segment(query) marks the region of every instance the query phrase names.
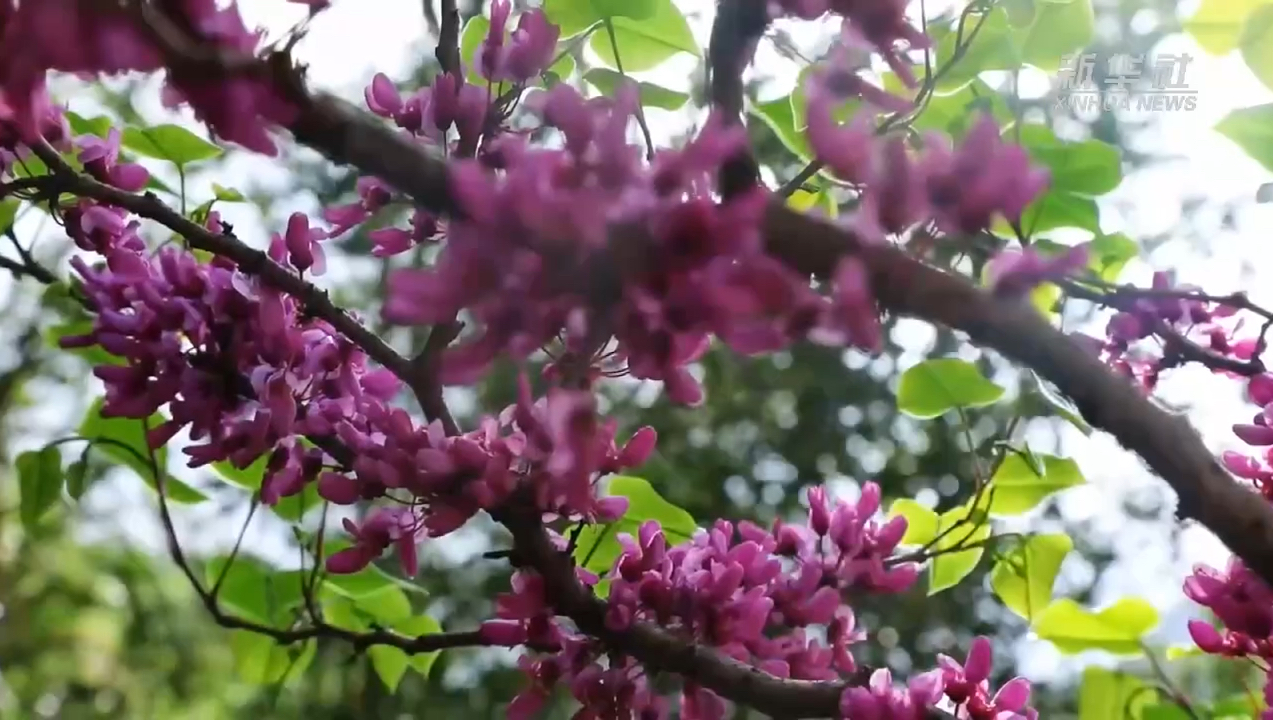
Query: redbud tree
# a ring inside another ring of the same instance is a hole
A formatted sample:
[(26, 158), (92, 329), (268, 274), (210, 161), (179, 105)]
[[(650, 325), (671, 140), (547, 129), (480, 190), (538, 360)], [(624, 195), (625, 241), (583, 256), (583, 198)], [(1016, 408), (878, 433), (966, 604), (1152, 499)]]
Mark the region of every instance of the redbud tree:
[[(744, 707), (778, 717), (1033, 719), (1026, 678), (992, 687), (990, 641), (905, 678), (859, 664), (853, 653), (873, 632), (855, 621), (853, 597), (956, 586), (985, 559), (996, 599), (1065, 652), (1137, 653), (1158, 619), (1137, 597), (1093, 610), (1051, 593), (1071, 541), (1065, 534), (997, 535), (995, 525), (1084, 480), (1072, 460), (1001, 444), (962, 493), (961, 506), (941, 514), (905, 498), (884, 509), (879, 486), (867, 481), (851, 502), (817, 486), (807, 492), (805, 517), (760, 525), (721, 519), (701, 527), (639, 476), (658, 439), (648, 426), (622, 437), (598, 408), (596, 390), (619, 375), (657, 382), (670, 400), (693, 408), (705, 401), (692, 367), (714, 342), (739, 355), (767, 355), (801, 342), (879, 352), (882, 317), (912, 317), (945, 328), (1034, 372), (1062, 417), (1110, 433), (1177, 492), (1179, 519), (1201, 522), (1235, 553), (1227, 568), (1197, 567), (1181, 590), (1218, 619), (1189, 625), (1198, 650), (1268, 668), (1273, 655), (1273, 479), (1273, 377), (1261, 363), (1272, 315), (1237, 293), (1180, 286), (1162, 272), (1145, 288), (1119, 282), (1136, 243), (1099, 230), (1091, 201), (1119, 183), (1119, 153), (1105, 143), (1069, 141), (993, 102), (982, 103), (981, 70), (1056, 69), (1063, 55), (1081, 51), (1092, 35), (1091, 0), (978, 2), (933, 19), (901, 0), (719, 0), (707, 53), (709, 99), (690, 139), (677, 147), (656, 147), (643, 110), (685, 105), (687, 96), (627, 76), (699, 48), (671, 0), (555, 0), (521, 11), (501, 0), (462, 28), (454, 0), (440, 2), (439, 75), (428, 87), (405, 90), (383, 73), (371, 79), (361, 108), (311, 89), (289, 53), (304, 28), (272, 46), (246, 27), (235, 4), (201, 0), (0, 0), (0, 219), (31, 207), (55, 218), (77, 249), (67, 268), (43, 266), (22, 242), (3, 267), (54, 287), (93, 317), (87, 329), (58, 337), (59, 346), (91, 358), (105, 392), (76, 434), (18, 458), (22, 520), (35, 525), (66, 494), (76, 498), (90, 450), (132, 467), (153, 486), (172, 555), (215, 620), (284, 664), (275, 675), (303, 672), (320, 637), (365, 650), (391, 686), (406, 663), (426, 674), (437, 654), (478, 646), (515, 648), (525, 684), (506, 709), (510, 718), (532, 718), (557, 695), (573, 697), (580, 718), (723, 718)], [(175, 438), (185, 467), (209, 467), (288, 521), (370, 502), (372, 512), (302, 535), (309, 566), (270, 578), (280, 612), (261, 618), (224, 593), (237, 571), (235, 553), (199, 573), (178, 542), (171, 505), (207, 499), (168, 471), (166, 449)], [(357, 201), (291, 217), (269, 238), (240, 237), (216, 208), (242, 198), (222, 187), (196, 208), (137, 162), (138, 155), (184, 167), (230, 150), (270, 155), (291, 141), (358, 172)], [(398, 591), (374, 562), (391, 555), (413, 576), (420, 546), (440, 542), (481, 516), (505, 527), (512, 581), (480, 626), (447, 629), (425, 614), (386, 611), (381, 594), (341, 592), (358, 583)], [(434, 262), (390, 276), (381, 312), (386, 323), (429, 328), (426, 344), (408, 353), (392, 346), (313, 283), (326, 272), (326, 246), (392, 206), (412, 208), (407, 222), (370, 232), (378, 258), (430, 247)], [(213, 140), (176, 125), (125, 128), (70, 112), (47, 86), (53, 75), (162, 74), (164, 103), (191, 108)], [(1188, 425), (1151, 402), (1159, 378), (1184, 364), (1200, 364), (1243, 385), (1258, 412), (1232, 429), (1253, 451), (1214, 457)], [(802, 75), (789, 103), (749, 103), (742, 79), (772, 23), (796, 20), (836, 28), (833, 46)], [(900, 411), (928, 420), (998, 403), (1006, 391), (959, 358), (933, 358), (905, 371), (896, 389)], [(498, 360), (522, 364), (549, 355), (542, 377), (522, 373), (516, 403), (468, 428), (451, 418), (441, 388), (478, 383)], [(765, 122), (808, 167), (778, 187), (766, 181), (749, 149), (747, 122)], [(1056, 308), (1069, 297), (1108, 311), (1104, 336), (1061, 332)], [(1149, 687), (1154, 717), (1204, 717), (1206, 700)], [(1220, 127), (1242, 145), (1272, 109), (1235, 112)], [(1091, 231), (1090, 241), (1068, 246), (1039, 236), (1064, 226)], [(572, 58), (586, 46), (606, 65), (577, 76)], [(1212, 1), (1199, 10), (1198, 27), (1238, 13)], [(1253, 694), (1240, 716), (1272, 716)], [(175, 240), (150, 244), (143, 231), (158, 226)], [(311, 18), (329, 2), (307, 0)]]

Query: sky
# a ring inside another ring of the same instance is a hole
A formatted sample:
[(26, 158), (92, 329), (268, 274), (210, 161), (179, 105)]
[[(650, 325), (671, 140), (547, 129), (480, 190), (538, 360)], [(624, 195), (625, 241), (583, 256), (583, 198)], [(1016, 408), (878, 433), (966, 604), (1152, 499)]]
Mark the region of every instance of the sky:
[[(1169, 150), (1179, 158), (1129, 178), (1110, 196), (1101, 200), (1103, 230), (1139, 237), (1182, 228), (1182, 199), (1200, 194), (1220, 203), (1239, 202), (1233, 226), (1224, 228), (1217, 213), (1204, 209), (1189, 219), (1205, 238), (1203, 243), (1171, 242), (1129, 270), (1126, 280), (1143, 280), (1155, 269), (1174, 269), (1182, 281), (1202, 285), (1214, 292), (1246, 290), (1256, 302), (1273, 306), (1272, 263), (1266, 263), (1273, 206), (1252, 204), (1256, 188), (1273, 177), (1212, 127), (1233, 108), (1272, 102), (1273, 98), (1237, 57), (1211, 58), (1184, 35), (1165, 40), (1153, 54), (1189, 52), (1194, 58), (1185, 81), (1200, 94), (1197, 110), (1153, 113), (1153, 128), (1138, 140), (1147, 147)], [(1184, 622), (1193, 611), (1178, 590), (1188, 567), (1195, 562), (1222, 563), (1228, 552), (1206, 531), (1196, 527), (1186, 531), (1179, 559), (1163, 540), (1161, 525), (1129, 523), (1118, 509), (1120, 498), (1141, 496), (1163, 486), (1137, 459), (1106, 436), (1085, 437), (1068, 425), (1055, 449), (1055, 427), (1030, 427), (1025, 438), (1036, 449), (1075, 457), (1090, 484), (1066, 492), (1059, 501), (1068, 520), (1088, 520), (1128, 556), (1104, 578), (1097, 597), (1101, 604), (1128, 595), (1145, 595), (1165, 617), (1159, 636), (1166, 642), (1185, 642)], [(426, 29), (418, 0), (335, 0), (332, 8), (315, 19), (297, 50), (314, 86), (359, 100), (362, 88), (376, 70), (400, 80), (431, 46), (421, 42)], [(1183, 408), (1214, 450), (1241, 449), (1227, 428), (1251, 416), (1234, 383), (1193, 369), (1176, 372), (1161, 386), (1160, 397)], [(253, 0), (240, 3), (249, 25), (265, 27), (277, 38), (303, 18), (305, 10), (282, 0)], [(227, 186), (282, 184), (284, 176), (268, 159), (243, 155), (227, 165), (214, 180)], [(1027, 639), (1022, 646), (1022, 672), (1037, 679), (1074, 667), (1046, 643)], [(798, 69), (763, 43), (755, 62), (780, 78), (764, 92), (779, 96), (789, 91)], [(696, 61), (682, 56), (640, 77), (674, 89), (685, 90)], [(136, 482), (121, 484), (121, 493), (96, 505), (96, 512), (108, 514), (150, 504), (146, 490)], [(272, 228), (245, 206), (227, 206), (226, 215), (242, 236), (264, 238)], [(711, 8), (709, 0), (681, 0), (700, 44), (706, 47)], [(196, 511), (182, 539), (197, 547), (219, 542), (201, 528), (214, 517)], [(668, 138), (680, 128), (677, 116), (654, 109), (649, 118), (657, 138)], [(128, 525), (133, 539), (157, 547), (157, 528), (131, 513)], [(255, 525), (247, 543), (258, 548), (282, 547), (276, 531)], [(898, 332), (921, 348), (932, 331), (917, 321), (902, 321)], [(1067, 563), (1062, 581), (1082, 582), (1084, 571), (1080, 564)], [(1021, 92), (1039, 92), (1047, 77), (1025, 75)], [(291, 209), (314, 210), (311, 199), (296, 198)], [(902, 368), (923, 358), (919, 351), (898, 359)], [(0, 298), (10, 296), (13, 284), (0, 279)], [(468, 553), (459, 551), (447, 560), (460, 563)], [(928, 3), (930, 16), (947, 3)], [(32, 228), (37, 220), (28, 217), (18, 229)]]

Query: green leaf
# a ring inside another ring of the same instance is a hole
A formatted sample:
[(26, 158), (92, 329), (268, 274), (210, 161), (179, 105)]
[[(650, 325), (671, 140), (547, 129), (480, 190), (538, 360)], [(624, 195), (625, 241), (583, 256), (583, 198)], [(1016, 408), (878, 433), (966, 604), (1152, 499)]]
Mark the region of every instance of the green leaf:
[(1115, 672), (1095, 667), (1087, 667), (1083, 672), (1079, 695), (1079, 720), (1108, 720), (1122, 718), (1147, 720), (1147, 716), (1142, 716), (1140, 711), (1153, 704), (1156, 695), (1145, 682), (1127, 673)]
[(469, 19), (462, 30), (460, 41), (460, 56), (466, 67), (466, 72), (465, 76), (468, 81), (484, 87), (490, 84), (479, 74), (477, 59), (481, 44), (490, 31), (490, 21), (482, 15), (478, 14)]
[(18, 476), (20, 496), (19, 500), (21, 521), (24, 527), (33, 529), (60, 497), (64, 482), (61, 466), (61, 456), (56, 446), (49, 446), (37, 451), (28, 451), (20, 454), (15, 463)]
[(1183, 27), (1198, 43), (1205, 50), (1214, 55), (1225, 55), (1238, 47), (1246, 18), (1258, 7), (1266, 4), (1270, 0), (1204, 0), (1197, 12), (1183, 23)]
[[(697, 57), (702, 53), (684, 17), (672, 0), (652, 0), (653, 13), (644, 20), (635, 20), (625, 17), (615, 17), (612, 21), (618, 56), (626, 72), (651, 70), (678, 53), (686, 53)], [(590, 40), (590, 47), (608, 67), (617, 68), (616, 53), (608, 32), (596, 32)]]
[(1265, 169), (1273, 171), (1273, 103), (1236, 109), (1231, 112), (1217, 124), (1215, 130), (1237, 144), (1247, 155), (1262, 165)]
[(1024, 61), (1044, 71), (1053, 72), (1059, 68), (1063, 57), (1086, 48), (1093, 38), (1095, 29), (1095, 19), (1091, 0), (1039, 0), (1035, 5), (1036, 12), (1032, 24), (1026, 29), (1016, 31), (1016, 39)]
[(357, 609), (372, 618), (380, 625), (391, 626), (395, 623), (411, 617), (412, 613), (411, 602), (402, 589), (393, 585), (389, 585), (374, 592), (355, 597), (354, 602)]
[[(1031, 123), (1019, 126), (1020, 143), (1030, 154), (1032, 161), (1047, 168), (1050, 175), (1049, 188), (1033, 201), (1023, 213), (1020, 224), (1026, 234), (1031, 235), (1062, 227), (1074, 227), (1100, 234), (1099, 209), (1093, 198), (1110, 192), (1120, 184), (1122, 179), (1121, 158), (1118, 149), (1098, 140), (1071, 142), (1061, 140), (1045, 125)], [(995, 227), (1001, 231), (1009, 226), (998, 222)]]
[(1205, 656), (1207, 654), (1195, 645), (1189, 644), (1185, 645), (1175, 645), (1167, 647), (1164, 654), (1168, 661), (1174, 661), (1180, 659)]
[[(820, 183), (813, 181), (808, 181), (803, 187), (799, 188), (788, 198), (786, 205), (794, 210), (800, 212), (821, 211), (827, 218), (834, 218), (838, 215), (839, 207), (829, 187), (819, 187)], [(812, 185), (814, 189), (806, 189)]]
[(590, 0), (544, 0), (542, 8), (549, 21), (559, 26), (561, 39), (571, 38), (595, 26), (600, 20)]
[(300, 522), (306, 515), (322, 506), (325, 501), (318, 495), (316, 483), (309, 483), (301, 493), (280, 499), (275, 505), (269, 507), (272, 512), (284, 520), (294, 523)]
[[(1144, 706), (1137, 717), (1141, 720), (1194, 720), (1190, 714), (1174, 702), (1168, 701)], [(1242, 715), (1243, 720), (1254, 720), (1255, 714)], [(1219, 719), (1223, 716), (1216, 716), (1209, 714), (1203, 717)]]
[(1033, 509), (1052, 494), (1086, 482), (1076, 462), (1071, 459), (1047, 455), (1040, 455), (1045, 471), (1042, 476), (1038, 475), (1025, 459), (1013, 452), (1005, 458), (991, 479), (991, 497), (989, 510), (993, 515), (1008, 516), (1018, 515)]
[(773, 101), (753, 104), (750, 108), (752, 114), (761, 119), (775, 134), (781, 143), (803, 162), (809, 162), (812, 157), (812, 153), (804, 136), (797, 128), (795, 115), (793, 111), (791, 97), (787, 96)]
[(1124, 598), (1107, 608), (1094, 613), (1067, 598), (1057, 600), (1047, 607), (1035, 621), (1034, 630), (1040, 638), (1050, 641), (1064, 654), (1075, 654), (1089, 650), (1101, 650), (1118, 655), (1131, 655), (1141, 653), (1140, 638), (1158, 624), (1158, 614), (1154, 607), (1144, 600), (1137, 598)]
[(291, 624), (291, 611), (301, 606), (304, 600), (304, 589), (310, 574), (305, 571), (278, 572), (254, 558), (239, 555), (232, 558), (227, 555), (214, 558), (206, 564), (204, 575), (205, 586), (210, 591), (223, 576), (217, 595), (219, 603), (239, 616), (266, 626), (285, 627)]
[[(131, 468), (152, 488), (157, 488), (155, 475), (152, 469), (145, 429), (141, 420), (130, 418), (102, 417), (103, 398), (99, 398), (88, 411), (79, 430), (79, 435), (93, 443), (94, 448), (106, 455), (116, 462)], [(199, 503), (208, 499), (206, 495), (170, 475), (165, 475), (165, 484), (168, 498), (175, 502), (190, 504)], [(160, 471), (166, 473), (167, 453), (164, 447), (154, 450), (154, 460)], [(157, 413), (146, 422), (146, 427), (153, 428), (166, 421), (161, 414)]]
[[(63, 337), (90, 335), (94, 328), (94, 322), (89, 319), (83, 319), (64, 322), (50, 327), (46, 334), (46, 341), (50, 348), (62, 349), (59, 342)], [(128, 364), (126, 360), (107, 351), (98, 344), (82, 348), (66, 349), (62, 351), (78, 355), (92, 366), (115, 365), (123, 365)]]
[(17, 198), (8, 198), (0, 202), (0, 233), (5, 233), (14, 225), (21, 203)]
[[(936, 30), (936, 68), (941, 74), (936, 85), (937, 90), (946, 92), (964, 87), (982, 72), (998, 70), (1013, 70), (1021, 66), (1021, 53), (1014, 38), (1014, 30), (1005, 11), (1000, 8), (994, 8), (984, 15), (970, 15), (966, 22), (963, 37), (959, 38), (955, 30), (947, 28)], [(957, 48), (966, 47), (961, 56), (952, 61)], [(974, 36), (973, 28), (978, 28)]]
[(629, 505), (623, 517), (613, 523), (585, 525), (579, 533), (573, 556), (580, 565), (599, 575), (609, 571), (622, 551), (617, 539), (618, 533), (626, 533), (637, 538), (641, 524), (649, 520), (658, 521), (670, 546), (688, 541), (698, 529), (690, 513), (667, 501), (644, 479), (617, 475), (609, 481), (607, 495), (628, 497)]
[[(956, 91), (944, 94), (935, 94), (930, 97), (917, 117), (910, 123), (911, 127), (920, 132), (933, 131), (943, 133), (956, 140), (963, 138), (976, 120), (987, 112), (998, 121), (1001, 127), (1014, 121), (1014, 116), (1003, 95), (978, 78), (974, 79)], [(900, 92), (903, 86), (893, 73), (885, 75), (884, 87), (894, 92)]]
[(1255, 76), (1268, 88), (1273, 88), (1273, 4), (1266, 4), (1255, 9), (1246, 19), (1240, 40), (1240, 46), (1242, 57)]
[(224, 187), (216, 183), (212, 183), (212, 188), (215, 200), (222, 202), (228, 202), (239, 203), (247, 201), (246, 197), (238, 190)]
[(1073, 547), (1073, 542), (1068, 535), (1061, 533), (1031, 536), (997, 561), (991, 573), (991, 587), (1008, 608), (1031, 623), (1051, 601), (1053, 586), (1063, 560)]
[(898, 499), (892, 503), (888, 512), (889, 517), (900, 515), (907, 520), (907, 530), (901, 541), (902, 545), (911, 545), (920, 546), (925, 545), (932, 541), (938, 534), (939, 518), (936, 512), (910, 499)]
[[(647, 82), (637, 82), (640, 100), (643, 106), (660, 108), (671, 111), (679, 110), (689, 99), (688, 94), (675, 91)], [(605, 68), (593, 68), (584, 74), (583, 79), (607, 96), (614, 96), (624, 77), (615, 71)]]
[(656, 0), (588, 0), (597, 18), (616, 17), (625, 17), (640, 21), (649, 19), (654, 15), (656, 7)]
[(1051, 174), (1051, 189), (1094, 196), (1103, 195), (1117, 188), (1122, 179), (1121, 157), (1118, 149), (1114, 146), (1098, 140), (1088, 140), (1080, 142), (1066, 141), (1058, 138), (1048, 126), (1036, 123), (1029, 123), (1019, 126), (1020, 143), (1029, 153), (1032, 160), (1047, 167)]
[(86, 461), (82, 456), (80, 459), (68, 465), (65, 474), (65, 483), (67, 491), (71, 498), (77, 501), (81, 499), (87, 488), (88, 474), (88, 466)]
[(72, 131), (77, 135), (93, 135), (103, 139), (107, 138), (115, 122), (107, 116), (96, 116), (88, 118), (67, 110), (64, 114)]
[(930, 568), (928, 595), (933, 595), (955, 586), (974, 570), (984, 553), (984, 547), (980, 546), (965, 550), (953, 551), (957, 548), (981, 544), (990, 538), (992, 529), (988, 520), (982, 512), (977, 512), (965, 505), (942, 514), (939, 518), (937, 534), (943, 536), (933, 546), (931, 551), (934, 555)]
[(1139, 256), (1139, 245), (1122, 233), (1108, 235), (1100, 235), (1088, 244), (1089, 267), (1098, 277), (1107, 282), (1116, 282), (1128, 262)]
[(936, 418), (955, 408), (976, 408), (990, 405), (998, 401), (1004, 394), (1004, 389), (985, 378), (974, 364), (954, 358), (938, 358), (924, 361), (905, 371), (901, 376), (897, 392), (899, 410), (909, 415), (922, 419)]
[(567, 54), (563, 54), (555, 63), (545, 70), (542, 81), (544, 87), (550, 88), (572, 76), (576, 68), (576, 64), (573, 58)]
[(122, 145), (142, 155), (171, 162), (180, 168), (188, 164), (217, 157), (223, 153), (222, 149), (182, 127), (174, 124), (163, 124), (151, 127), (127, 127), (122, 134)]
[[(413, 638), (442, 633), (442, 628), (439, 622), (431, 616), (423, 615), (417, 615), (398, 622), (393, 625), (394, 630), (405, 636)], [(427, 679), (435, 662), (440, 654), (440, 650), (426, 653), (418, 653), (410, 656), (410, 665), (417, 672)]]
[(1086, 435), (1090, 436), (1093, 429), (1083, 418), (1076, 407), (1047, 381), (1032, 370), (1031, 375), (1034, 380), (1034, 389), (1056, 415), (1066, 420)]
[(286, 646), (278, 644), (270, 637), (244, 630), (233, 630), (230, 634), (230, 644), (235, 663), (236, 670), (242, 679), (253, 684), (272, 685), (290, 682), (301, 676), (312, 661), (316, 648), (315, 640), (307, 641), (299, 646)]
[(395, 691), (409, 664), (408, 655), (402, 650), (396, 647), (381, 645), (374, 645), (367, 650), (373, 668), (380, 679), (390, 693)]
[(262, 455), (246, 468), (238, 468), (229, 460), (218, 461), (212, 464), (212, 468), (224, 479), (236, 485), (252, 491), (259, 491), (263, 483), (264, 475), (268, 465), (268, 455)]

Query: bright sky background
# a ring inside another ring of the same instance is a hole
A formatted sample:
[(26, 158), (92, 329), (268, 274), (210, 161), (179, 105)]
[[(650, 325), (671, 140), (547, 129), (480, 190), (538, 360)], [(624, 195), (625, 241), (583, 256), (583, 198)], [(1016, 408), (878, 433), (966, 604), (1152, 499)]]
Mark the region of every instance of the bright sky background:
[[(1237, 57), (1211, 58), (1185, 36), (1165, 40), (1154, 54), (1186, 51), (1197, 58), (1189, 67), (1186, 82), (1200, 93), (1197, 111), (1158, 113), (1153, 130), (1138, 140), (1144, 146), (1178, 155), (1180, 159), (1128, 179), (1101, 207), (1105, 231), (1126, 231), (1133, 239), (1182, 226), (1181, 198), (1203, 192), (1213, 201), (1246, 203), (1236, 215), (1236, 229), (1220, 229), (1220, 217), (1210, 209), (1199, 211), (1206, 241), (1200, 251), (1181, 241), (1162, 248), (1151, 258), (1156, 268), (1176, 268), (1182, 281), (1198, 283), (1217, 293), (1245, 289), (1257, 303), (1273, 304), (1267, 246), (1273, 207), (1250, 204), (1257, 187), (1273, 177), (1211, 127), (1231, 109), (1273, 100)], [(1139, 593), (1158, 605), (1164, 616), (1162, 636), (1172, 642), (1187, 641), (1183, 623), (1193, 610), (1178, 590), (1188, 566), (1197, 561), (1222, 563), (1227, 551), (1203, 529), (1187, 531), (1182, 562), (1172, 563), (1172, 548), (1161, 543), (1162, 529), (1130, 523), (1120, 511), (1122, 497), (1135, 496), (1163, 484), (1147, 472), (1137, 458), (1106, 437), (1087, 438), (1068, 429), (1061, 452), (1076, 458), (1091, 484), (1065, 493), (1062, 504), (1068, 518), (1093, 520), (1129, 558), (1106, 576), (1100, 592), (1101, 602)], [(425, 27), (418, 0), (336, 0), (332, 8), (318, 17), (296, 53), (308, 66), (312, 84), (359, 101), (361, 89), (377, 69), (399, 79), (432, 47), (422, 41)], [(1232, 423), (1247, 420), (1253, 411), (1242, 402), (1235, 383), (1192, 370), (1178, 372), (1162, 385), (1161, 396), (1173, 404), (1189, 407), (1189, 416), (1215, 450), (1239, 447), (1227, 429)], [(95, 497), (101, 511), (135, 509), (128, 513), (130, 535), (158, 549), (152, 516), (134, 510), (151, 505), (146, 490), (135, 481), (108, 502)], [(251, 0), (240, 3), (250, 24), (267, 27), (276, 38), (302, 19), (305, 10), (278, 0)], [(217, 181), (230, 187), (283, 180), (282, 171), (267, 159), (244, 156), (233, 161)], [(1061, 668), (1060, 657), (1048, 643), (1025, 641), (1023, 673), (1036, 678), (1048, 677)], [(686, 89), (695, 62), (682, 56), (641, 77), (675, 89)], [(267, 231), (259, 216), (241, 206), (226, 206), (225, 213), (241, 235), (260, 245)], [(708, 0), (681, 0), (699, 42), (706, 47), (712, 5)], [(773, 96), (787, 93), (798, 69), (763, 45), (757, 63), (786, 77), (787, 87), (775, 86)], [(669, 137), (681, 119), (655, 109), (649, 113), (656, 136)], [(278, 536), (258, 523), (247, 544), (256, 549), (280, 548)], [(205, 546), (228, 527), (238, 529), (222, 517), (219, 533), (197, 528), (182, 534), (193, 546)], [(899, 331), (920, 344), (932, 333), (919, 323), (906, 320)], [(1034, 448), (1049, 452), (1052, 435), (1043, 428), (1030, 436)], [(294, 209), (313, 210), (312, 202), (300, 197)], [(0, 281), (0, 298), (13, 290), (7, 278)], [(948, 3), (928, 3), (930, 17)], [(902, 359), (903, 365), (918, 361), (919, 354)], [(1147, 277), (1151, 267), (1144, 265), (1135, 270)]]

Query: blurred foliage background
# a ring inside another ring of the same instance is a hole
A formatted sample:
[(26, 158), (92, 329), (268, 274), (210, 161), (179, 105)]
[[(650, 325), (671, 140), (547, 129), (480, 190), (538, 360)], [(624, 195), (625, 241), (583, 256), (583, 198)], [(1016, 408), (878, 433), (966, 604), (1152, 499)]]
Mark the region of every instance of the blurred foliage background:
[[(0, 351), (0, 581), (0, 718), (180, 720), (263, 717), (319, 719), (496, 717), (521, 685), (508, 653), (461, 650), (442, 654), (428, 677), (408, 672), (395, 693), (385, 690), (366, 660), (338, 642), (322, 642), (307, 673), (285, 685), (263, 686), (242, 679), (227, 632), (216, 626), (159, 545), (116, 530), (151, 508), (106, 501), (136, 479), (90, 463), (86, 501), (28, 534), (16, 520), (15, 447), (74, 428), (88, 387), (86, 363), (50, 348), (40, 334), (65, 318), (63, 307), (30, 281), (9, 285), (1, 322), (7, 347)], [(697, 411), (670, 406), (651, 388), (616, 382), (607, 398), (625, 433), (648, 423), (660, 432), (659, 452), (641, 472), (663, 495), (705, 524), (716, 518), (771, 520), (801, 513), (802, 488), (827, 481), (849, 495), (863, 479), (875, 478), (889, 498), (926, 494), (943, 509), (957, 505), (971, 475), (969, 441), (983, 447), (1042, 413), (1037, 397), (1024, 390), (1017, 405), (998, 405), (973, 415), (970, 432), (941, 421), (920, 424), (896, 413), (891, 386), (900, 356), (953, 352), (957, 339), (890, 320), (891, 346), (879, 359), (808, 345), (769, 358), (745, 359), (714, 349), (702, 362), (708, 401)], [(1006, 653), (1026, 629), (983, 592), (985, 578), (976, 576), (946, 593), (926, 598), (923, 585), (900, 597), (863, 598), (856, 608), (874, 640), (860, 648), (862, 662), (903, 672), (931, 666), (937, 652), (962, 657), (973, 634), (992, 634), (1004, 650), (997, 670), (1004, 678), (1014, 673)], [(418, 605), (454, 629), (469, 628), (488, 615), (493, 595), (507, 585), (502, 563), (480, 561), (479, 552), (502, 542), (495, 531), (460, 552), (426, 551)], [(1097, 68), (1114, 53), (1146, 53), (1179, 28), (1173, 0), (1098, 0)], [(273, 227), (293, 209), (298, 195), (329, 204), (351, 198), (354, 178), (301, 152), (286, 156), (290, 188), (241, 187)], [(337, 292), (341, 300), (375, 318), (382, 263), (370, 257), (365, 228), (339, 242), (341, 261), (358, 268)], [(1051, 507), (1041, 520), (1069, 531), (1089, 571), (1065, 589), (1083, 602), (1115, 555), (1107, 540)], [(1095, 137), (1124, 149), (1127, 175), (1162, 159), (1132, 142), (1143, 129), (1112, 111), (1088, 118), (1052, 118), (1057, 123), (1083, 123)], [(478, 413), (498, 410), (512, 400), (514, 368), (502, 367), (474, 395), (457, 397), (462, 423), (471, 427)], [(95, 88), (102, 105), (123, 121), (146, 115), (144, 85), (112, 83)], [(800, 169), (768, 126), (749, 123), (760, 160), (783, 180)], [(195, 534), (235, 538), (244, 500), (228, 495)], [(1077, 710), (1072, 684), (1041, 686), (1037, 704), (1044, 718), (1071, 717)], [(1126, 510), (1170, 529), (1156, 502)], [(424, 82), (437, 71), (431, 53), (421, 49), (417, 80)], [(43, 230), (41, 252), (59, 258), (57, 231)], [(1053, 114), (1051, 96), (1017, 110)], [(385, 328), (403, 347), (420, 339)], [(53, 401), (70, 409), (51, 418), (43, 406)], [(461, 3), (465, 18), (481, 11), (477, 3)], [(574, 710), (563, 702), (555, 713), (566, 718)], [(1154, 22), (1135, 21), (1149, 8)], [(760, 68), (753, 94), (766, 77)]]

